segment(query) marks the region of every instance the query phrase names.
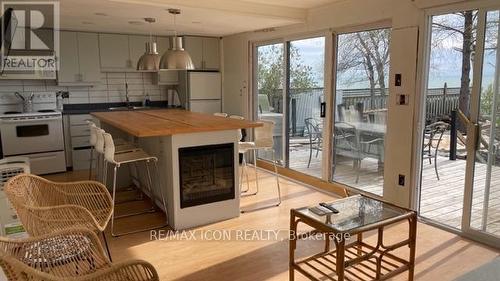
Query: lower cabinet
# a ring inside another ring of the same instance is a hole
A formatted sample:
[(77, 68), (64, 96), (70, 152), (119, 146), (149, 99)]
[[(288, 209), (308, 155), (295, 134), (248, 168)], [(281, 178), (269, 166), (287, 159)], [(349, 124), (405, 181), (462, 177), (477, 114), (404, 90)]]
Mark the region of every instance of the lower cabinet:
[[(71, 151), (72, 166), (73, 170), (85, 170), (89, 169), (90, 161), (91, 157), (90, 140), (90, 129), (86, 121), (92, 120), (92, 116), (85, 114), (80, 114), (78, 115), (69, 115), (69, 124), (68, 128), (69, 136), (66, 137), (70, 140), (67, 148)], [(95, 161), (93, 161), (93, 167), (95, 167)], [(94, 160), (96, 157), (94, 154)]]
[[(87, 147), (85, 148), (73, 148), (72, 154), (73, 164), (73, 170), (84, 170), (89, 169), (91, 153), (91, 149)], [(93, 161), (93, 168), (95, 168), (95, 161)], [(94, 158), (95, 160), (95, 156), (94, 154)]]

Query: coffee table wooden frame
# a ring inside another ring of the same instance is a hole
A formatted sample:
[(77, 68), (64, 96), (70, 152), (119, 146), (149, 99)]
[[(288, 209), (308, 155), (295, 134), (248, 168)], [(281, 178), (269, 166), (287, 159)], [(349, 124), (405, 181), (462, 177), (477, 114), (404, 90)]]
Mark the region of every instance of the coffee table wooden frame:
[[(335, 280), (341, 281), (346, 280), (366, 280), (385, 280), (408, 270), (408, 280), (412, 281), (414, 277), (415, 255), (416, 247), (417, 213), (409, 209), (405, 214), (376, 223), (357, 228), (349, 232), (352, 237), (357, 236), (357, 241), (346, 245), (344, 239), (329, 239), (344, 234), (338, 232), (334, 229), (307, 216), (292, 208), (290, 220), (290, 230), (291, 234), (289, 246), (289, 281), (295, 280), (295, 270), (312, 280)], [(319, 233), (324, 234), (326, 238), (324, 252), (295, 261), (295, 252), (298, 240), (306, 238)], [(409, 222), (409, 232), (408, 239), (386, 246), (383, 241), (384, 228), (389, 225), (398, 223), (405, 220)], [(373, 246), (363, 242), (363, 233), (372, 230), (378, 230), (377, 244)], [(407, 260), (390, 253), (395, 250), (405, 246), (409, 246), (409, 257)], [(297, 226), (301, 222), (315, 229), (307, 233), (297, 234)], [(330, 240), (333, 240), (336, 246), (334, 250), (330, 250)], [(322, 275), (321, 279), (314, 276), (311, 272)], [(350, 277), (345, 277), (347, 272)]]

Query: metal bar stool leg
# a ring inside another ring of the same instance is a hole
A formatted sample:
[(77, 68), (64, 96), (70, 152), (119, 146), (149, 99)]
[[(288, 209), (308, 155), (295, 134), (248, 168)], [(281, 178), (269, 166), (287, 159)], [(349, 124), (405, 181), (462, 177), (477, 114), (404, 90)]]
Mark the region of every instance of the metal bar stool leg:
[(279, 179), (279, 175), (277, 166), (276, 162), (277, 163), (275, 155), (275, 150), (273, 149), (271, 149), (273, 157), (274, 172), (276, 179), (278, 194), (278, 200), (279, 200), (277, 205), (275, 206), (279, 206), (281, 203), (282, 202), (281, 197), (281, 191)]
[(257, 154), (255, 149), (253, 150), (254, 166), (255, 174), (256, 180), (255, 178), (256, 186), (256, 192), (254, 194), (256, 195), (259, 191), (258, 173), (257, 164)]
[[(166, 223), (168, 226), (168, 213), (166, 201), (164, 193), (164, 191), (161, 187), (161, 184), (159, 184), (160, 195), (162, 200), (162, 202), (164, 209), (167, 220)], [(157, 164), (158, 160), (154, 160), (153, 163), (154, 163), (155, 171), (156, 175), (158, 176), (159, 174), (158, 166)], [(160, 178), (157, 176), (158, 182), (160, 182)]]
[(112, 194), (112, 198), (113, 210), (111, 220), (111, 233), (113, 237), (117, 237), (114, 232), (114, 228), (115, 212), (115, 208), (116, 192), (116, 185), (117, 171), (118, 165), (115, 165), (113, 169), (113, 179)]
[(92, 180), (92, 173), (93, 167), (92, 169), (93, 159), (94, 150), (95, 152), (93, 145), (90, 150), (90, 155), (89, 172), (89, 180)]
[(111, 262), (112, 262), (112, 258), (111, 254), (107, 240), (106, 236), (104, 232), (105, 231), (101, 232), (105, 246), (108, 257)]
[[(254, 209), (248, 210), (240, 210), (241, 213), (245, 213), (252, 212), (264, 209), (275, 207), (279, 206), (282, 202), (281, 195), (281, 189), (279, 179), (279, 175), (277, 167), (277, 162), (275, 158), (275, 152), (273, 148), (270, 149), (272, 151), (273, 157), (274, 174), (276, 178), (277, 187), (278, 193), (278, 203), (271, 205), (260, 207)], [(256, 168), (256, 164), (255, 162), (255, 166)], [(254, 152), (255, 154), (255, 149)]]
[[(246, 156), (244, 155), (247, 153), (242, 153), (242, 161), (241, 172), (240, 183), (240, 187), (241, 193), (245, 193), (249, 191), (249, 182), (247, 168)], [(247, 185), (245, 190), (241, 190), (243, 185), (243, 175), (247, 176), (246, 177), (246, 179)]]
[[(156, 200), (154, 192), (152, 186), (152, 180), (150, 171), (149, 166), (149, 162), (152, 160), (147, 160), (146, 163), (146, 169), (148, 180), (148, 190), (150, 193), (152, 204), (151, 210), (149, 211), (140, 212), (131, 214), (124, 215), (116, 218), (119, 218), (133, 216), (146, 213), (151, 213), (156, 211), (155, 206), (155, 202)], [(138, 233), (150, 230), (161, 228), (168, 226), (168, 222), (159, 226), (149, 227), (141, 229), (131, 231), (117, 234), (114, 232), (112, 227), (112, 235), (115, 237), (131, 234)], [(162, 203), (164, 204), (165, 212), (166, 213), (167, 213), (166, 204), (164, 200), (164, 198), (162, 198)], [(163, 197), (163, 193), (161, 196)], [(112, 226), (113, 228), (113, 223)]]

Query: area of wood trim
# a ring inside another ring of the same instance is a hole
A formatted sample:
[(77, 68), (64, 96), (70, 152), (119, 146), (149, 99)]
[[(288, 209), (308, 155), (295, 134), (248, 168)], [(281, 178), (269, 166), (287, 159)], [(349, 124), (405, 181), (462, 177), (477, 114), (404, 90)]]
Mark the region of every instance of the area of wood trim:
[[(332, 192), (340, 196), (344, 197), (348, 195), (349, 188), (340, 184), (328, 182), (318, 178), (302, 173), (283, 167), (278, 166), (278, 172), (279, 174), (306, 184), (310, 185), (328, 192)], [(272, 172), (275, 170), (271, 162), (261, 160), (257, 160), (257, 166), (264, 169), (268, 170)]]

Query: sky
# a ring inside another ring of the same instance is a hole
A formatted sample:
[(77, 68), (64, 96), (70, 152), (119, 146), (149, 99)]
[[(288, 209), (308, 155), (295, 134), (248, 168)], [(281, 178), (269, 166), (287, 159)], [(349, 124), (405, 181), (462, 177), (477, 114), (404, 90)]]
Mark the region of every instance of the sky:
[[(461, 47), (461, 41), (457, 41), (457, 37), (451, 37), (445, 39), (440, 42), (439, 47), (432, 47), (430, 54), (430, 62), (428, 82), (428, 88), (442, 88), (446, 82), (448, 87), (460, 87), (462, 59), (461, 53), (456, 49)], [(299, 51), (302, 64), (310, 66), (313, 70), (311, 74), (319, 87), (322, 87), (324, 83), (324, 63), (325, 37), (318, 37), (316, 38), (304, 39), (295, 41), (291, 41), (292, 46), (296, 47)], [(356, 89), (369, 87), (364, 69), (361, 65), (360, 67), (353, 69), (347, 74), (338, 74), (337, 79), (338, 89)], [(496, 50), (489, 50), (485, 52), (483, 68), (483, 84), (489, 84), (493, 82), (495, 72), (496, 56)], [(364, 78), (362, 82), (352, 82), (347, 79), (354, 76)], [(498, 12), (489, 14), (489, 20), (493, 19), (498, 20)], [(494, 29), (495, 33), (499, 25), (493, 25), (489, 27)], [(436, 17), (436, 20), (441, 20), (448, 15)], [(455, 20), (458, 18), (451, 16)]]

